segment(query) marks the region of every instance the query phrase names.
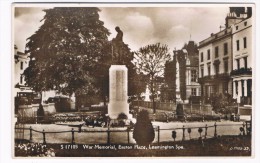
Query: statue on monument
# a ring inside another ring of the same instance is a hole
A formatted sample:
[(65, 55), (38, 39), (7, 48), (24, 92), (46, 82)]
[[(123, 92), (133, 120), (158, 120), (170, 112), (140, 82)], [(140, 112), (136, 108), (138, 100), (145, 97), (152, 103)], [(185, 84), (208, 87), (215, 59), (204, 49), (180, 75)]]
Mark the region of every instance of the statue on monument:
[(123, 50), (122, 49), (124, 44), (123, 41), (123, 33), (118, 26), (116, 28), (115, 26), (115, 31), (116, 29), (117, 33), (116, 37), (112, 39), (112, 61), (117, 64), (120, 64), (122, 61), (122, 54)]

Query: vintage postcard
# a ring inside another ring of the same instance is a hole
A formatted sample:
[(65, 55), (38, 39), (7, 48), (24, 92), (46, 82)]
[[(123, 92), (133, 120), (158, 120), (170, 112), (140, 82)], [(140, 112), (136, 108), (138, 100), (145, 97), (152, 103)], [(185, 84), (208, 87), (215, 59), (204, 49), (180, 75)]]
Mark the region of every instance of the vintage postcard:
[(254, 94), (255, 22), (255, 5), (247, 3), (241, 4), (178, 4), (172, 3), (166, 4), (154, 3), (137, 4), (131, 3), (123, 4), (81, 3), (83, 4), (63, 3), (12, 3), (12, 18), (13, 52), (12, 90), (13, 104), (12, 112), (13, 132), (13, 142), (12, 149), (14, 158), (30, 157), (220, 157), (254, 157)]

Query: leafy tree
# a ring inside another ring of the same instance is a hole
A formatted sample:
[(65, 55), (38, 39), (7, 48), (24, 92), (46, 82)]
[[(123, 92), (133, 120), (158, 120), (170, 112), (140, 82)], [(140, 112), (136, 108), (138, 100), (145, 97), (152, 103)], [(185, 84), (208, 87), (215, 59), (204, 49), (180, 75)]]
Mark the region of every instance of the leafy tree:
[(44, 23), (32, 36), (28, 38), (28, 42), (26, 45), (26, 53), (30, 53), (30, 57), (31, 59), (29, 67), (24, 72), (26, 84), (31, 87), (36, 91), (56, 90), (64, 94), (71, 95), (75, 93), (76, 95), (81, 94), (97, 94), (99, 90), (96, 86), (96, 81), (97, 79), (95, 75), (98, 71), (101, 63), (99, 61), (108, 54), (104, 53), (104, 47), (107, 47), (109, 31), (104, 27), (104, 23), (99, 20), (99, 9), (94, 7), (88, 7), (82, 8), (74, 7), (64, 8), (58, 7), (56, 8), (44, 10), (46, 14), (43, 19)]
[(145, 93), (146, 88), (146, 84), (148, 80), (146, 75), (142, 74), (144, 73), (137, 74), (135, 70), (135, 72), (131, 74), (129, 74), (129, 80), (128, 78), (129, 82), (128, 93), (131, 99), (136, 100), (141, 100), (141, 95), (144, 91)]
[[(101, 11), (97, 8), (76, 8), (71, 7), (67, 8), (56, 8), (45, 10), (46, 14), (43, 19), (44, 23), (32, 36), (28, 38), (28, 42), (26, 46), (26, 52), (29, 53), (31, 58), (29, 66), (24, 72), (26, 84), (38, 92), (50, 90), (56, 90), (64, 94), (69, 95), (76, 94), (76, 103), (80, 106), (77, 99), (86, 99), (84, 103), (91, 103), (91, 101), (98, 101), (97, 98), (102, 98), (105, 103), (109, 93), (109, 68), (112, 64), (111, 59), (112, 54), (111, 43), (108, 39), (109, 31), (103, 26), (104, 24), (99, 18), (98, 12)], [(135, 66), (132, 62), (133, 58), (133, 54), (127, 44), (122, 45), (122, 56), (123, 64), (127, 65), (128, 71), (129, 79), (134, 79), (138, 77)], [(129, 96), (138, 94), (146, 88), (142, 89), (140, 84), (135, 82), (129, 82)]]
[(155, 103), (155, 96), (156, 90), (155, 92), (156, 81), (157, 77), (162, 76), (164, 71), (165, 63), (166, 61), (170, 60), (170, 55), (168, 51), (169, 51), (167, 45), (162, 45), (159, 43), (155, 43), (157, 44), (153, 44), (142, 47), (136, 52), (134, 57), (135, 59), (135, 65), (138, 71), (143, 73), (144, 74), (149, 76), (149, 81), (148, 85), (152, 95), (153, 109), (154, 114), (156, 112)]
[(139, 145), (148, 146), (153, 141), (155, 137), (155, 133), (150, 119), (149, 118), (149, 114), (147, 110), (143, 110), (141, 111), (140, 111), (137, 117), (137, 121), (134, 128), (133, 133), (133, 137), (137, 143)]

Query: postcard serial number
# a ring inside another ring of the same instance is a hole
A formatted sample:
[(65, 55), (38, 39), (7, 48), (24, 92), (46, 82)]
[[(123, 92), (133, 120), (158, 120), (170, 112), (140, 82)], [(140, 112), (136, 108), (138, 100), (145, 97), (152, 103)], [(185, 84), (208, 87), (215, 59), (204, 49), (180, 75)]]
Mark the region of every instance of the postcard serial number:
[(231, 148), (228, 150), (233, 151), (250, 151), (250, 147), (242, 147), (237, 146), (233, 147), (229, 147)]
[(71, 149), (78, 149), (79, 148), (77, 144), (72, 144), (74, 145), (60, 145), (60, 149), (66, 149), (64, 150)]

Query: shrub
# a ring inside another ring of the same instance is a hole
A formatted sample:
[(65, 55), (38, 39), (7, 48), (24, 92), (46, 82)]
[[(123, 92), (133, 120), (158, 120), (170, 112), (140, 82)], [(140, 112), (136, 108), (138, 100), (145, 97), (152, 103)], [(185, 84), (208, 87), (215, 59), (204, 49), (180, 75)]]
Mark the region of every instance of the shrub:
[(237, 113), (237, 109), (235, 108), (237, 108), (236, 104), (234, 100), (230, 94), (216, 94), (215, 96), (211, 97), (211, 104), (214, 112), (216, 113), (229, 114), (233, 113)]
[(117, 118), (118, 122), (118, 126), (120, 127), (124, 127), (125, 125), (125, 120), (128, 119), (127, 115), (124, 113), (120, 113)]
[(119, 120), (123, 120), (128, 119), (127, 115), (124, 113), (120, 113), (117, 118)]
[(144, 110), (143, 110), (141, 111), (140, 111), (138, 116), (137, 117), (137, 121), (135, 125), (133, 133), (133, 137), (138, 145), (147, 146), (150, 144), (151, 144), (155, 137), (155, 133), (150, 119), (149, 120), (149, 115), (148, 111)]

